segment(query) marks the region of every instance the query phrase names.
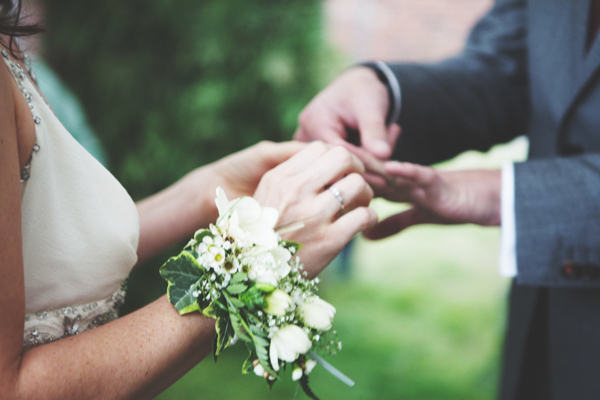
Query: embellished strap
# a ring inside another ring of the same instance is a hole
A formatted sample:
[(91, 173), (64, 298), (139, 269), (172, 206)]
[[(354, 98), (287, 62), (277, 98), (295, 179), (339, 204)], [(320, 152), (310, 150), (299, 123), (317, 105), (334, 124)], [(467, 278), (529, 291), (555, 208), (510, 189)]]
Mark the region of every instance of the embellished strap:
[[(42, 122), (40, 117), (36, 115), (32, 102), (33, 98), (32, 94), (28, 92), (24, 84), (26, 78), (26, 74), (19, 65), (19, 64), (11, 60), (6, 50), (3, 49), (0, 51), (11, 71), (19, 88), (28, 104), (35, 124), (38, 125)], [(23, 168), (20, 172), (20, 179), (21, 183), (25, 182), (30, 176), (30, 171), (29, 173), (32, 158), (34, 152), (39, 152), (40, 146), (36, 143), (33, 148), (32, 152)], [(35, 76), (30, 68), (30, 62), (28, 57), (25, 58), (30, 77), (35, 81)]]
[(121, 287), (106, 299), (76, 306), (70, 306), (48, 311), (38, 311), (40, 312), (25, 315), (25, 321), (23, 341), (25, 349), (52, 342), (67, 337), (75, 335), (102, 325), (117, 318), (120, 305), (124, 303), (125, 292), (124, 287)]

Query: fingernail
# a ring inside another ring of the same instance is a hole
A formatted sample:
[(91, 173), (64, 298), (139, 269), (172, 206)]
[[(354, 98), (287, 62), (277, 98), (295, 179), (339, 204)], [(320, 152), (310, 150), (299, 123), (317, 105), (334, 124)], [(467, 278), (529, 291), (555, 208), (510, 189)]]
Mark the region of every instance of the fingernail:
[(373, 152), (380, 156), (387, 157), (390, 155), (391, 151), (390, 147), (388, 143), (382, 140), (377, 140), (373, 142), (372, 142), (370, 147)]

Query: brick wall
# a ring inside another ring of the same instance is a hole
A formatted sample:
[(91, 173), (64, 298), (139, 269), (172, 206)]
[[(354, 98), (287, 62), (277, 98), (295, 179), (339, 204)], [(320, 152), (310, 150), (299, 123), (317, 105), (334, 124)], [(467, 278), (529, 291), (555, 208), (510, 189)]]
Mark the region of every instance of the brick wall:
[(347, 57), (350, 63), (360, 60), (371, 59), (415, 61), (428, 61), (437, 60), (456, 53), (460, 50), (471, 27), (492, 5), (492, 0), (324, 0), (326, 29), (329, 41)]

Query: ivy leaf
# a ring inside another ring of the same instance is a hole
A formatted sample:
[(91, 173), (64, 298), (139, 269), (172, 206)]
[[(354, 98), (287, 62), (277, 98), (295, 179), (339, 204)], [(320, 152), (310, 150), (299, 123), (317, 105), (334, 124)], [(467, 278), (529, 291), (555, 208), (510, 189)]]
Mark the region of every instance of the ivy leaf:
[(181, 315), (191, 312), (199, 310), (197, 298), (193, 296), (193, 292), (197, 290), (197, 283), (205, 272), (203, 268), (189, 252), (183, 251), (178, 256), (170, 258), (159, 270), (161, 276), (168, 282), (167, 295), (170, 302)]
[(243, 292), (247, 290), (248, 286), (242, 283), (238, 283), (236, 284), (229, 284), (226, 289), (229, 293), (234, 295), (243, 293)]
[(231, 322), (229, 314), (218, 316), (215, 327), (217, 334), (216, 347), (214, 350), (215, 358), (226, 348), (227, 348), (230, 342), (234, 335), (234, 331)]
[(220, 311), (224, 311), (227, 312), (227, 310), (219, 301), (215, 300), (213, 300), (207, 307), (202, 310), (202, 314), (208, 317), (216, 319), (217, 318)]
[(208, 229), (204, 229), (196, 232), (194, 236), (194, 240), (198, 243), (201, 243), (203, 238), (206, 236), (211, 236), (209, 237), (214, 238), (214, 234)]

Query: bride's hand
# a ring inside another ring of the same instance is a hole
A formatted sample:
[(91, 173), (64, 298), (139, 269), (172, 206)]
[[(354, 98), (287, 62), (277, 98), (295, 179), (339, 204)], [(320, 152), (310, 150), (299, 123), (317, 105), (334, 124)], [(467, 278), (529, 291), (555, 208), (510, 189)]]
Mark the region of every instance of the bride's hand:
[[(277, 225), (284, 227), (299, 221), (305, 224), (303, 228), (283, 234), (284, 238), (302, 243), (304, 247), (300, 252), (300, 259), (305, 265), (310, 277), (313, 277), (323, 269), (355, 234), (375, 224), (377, 220), (375, 212), (367, 207), (374, 193), (362, 177), (365, 168), (358, 158), (342, 147), (333, 147), (320, 142), (313, 142), (289, 159), (266, 173), (260, 182), (254, 196), (261, 205), (278, 208), (280, 217)], [(340, 198), (333, 193), (338, 190)]]
[[(288, 159), (302, 149), (308, 145), (304, 143), (293, 141), (278, 143), (267, 141), (262, 141), (250, 147), (227, 156), (217, 161), (210, 165), (215, 176), (215, 181), (216, 185), (222, 187), (227, 194), (232, 198), (244, 196), (252, 196), (257, 188), (258, 184), (265, 173)], [(209, 192), (214, 195), (214, 189)]]

